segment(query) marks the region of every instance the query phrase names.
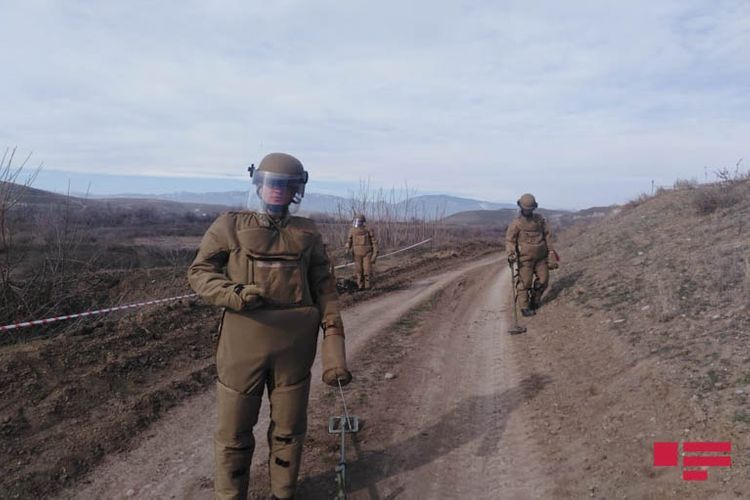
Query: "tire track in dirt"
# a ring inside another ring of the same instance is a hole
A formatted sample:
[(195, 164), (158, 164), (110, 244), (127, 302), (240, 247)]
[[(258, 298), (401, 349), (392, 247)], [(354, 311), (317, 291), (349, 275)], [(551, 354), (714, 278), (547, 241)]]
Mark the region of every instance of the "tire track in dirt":
[[(60, 497), (68, 498), (211, 498), (213, 469), (212, 435), (215, 421), (214, 394), (212, 389), (193, 398), (173, 410), (150, 429), (148, 436), (140, 445), (130, 451), (109, 457), (74, 488), (62, 492)], [(344, 311), (344, 320), (348, 333), (347, 342), (351, 360), (355, 359), (362, 348), (398, 318), (445, 286), (456, 281), (465, 273), (491, 265), (498, 265), (498, 256), (489, 256), (447, 272), (417, 281), (407, 288), (361, 304)], [(268, 423), (267, 406), (265, 404), (256, 430), (257, 448), (254, 456), (252, 497), (262, 497), (267, 494), (266, 465), (267, 447), (264, 437)], [(320, 381), (320, 367), (318, 361), (313, 368), (313, 385), (311, 391), (311, 408), (315, 408), (329, 391)], [(306, 456), (302, 472), (303, 477), (309, 472), (311, 458)], [(311, 420), (311, 425), (325, 426), (327, 422)], [(357, 378), (357, 367), (353, 362), (352, 369)]]

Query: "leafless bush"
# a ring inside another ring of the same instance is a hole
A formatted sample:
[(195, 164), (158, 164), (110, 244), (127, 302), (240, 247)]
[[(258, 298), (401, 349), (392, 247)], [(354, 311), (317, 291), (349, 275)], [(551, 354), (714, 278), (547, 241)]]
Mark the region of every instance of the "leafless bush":
[(97, 287), (97, 278), (92, 264), (96, 258), (90, 254), (82, 259), (80, 250), (87, 238), (83, 226), (76, 223), (70, 196), (64, 197), (60, 204), (50, 204), (45, 210), (25, 203), (25, 197), (31, 192), (30, 187), (39, 172), (41, 165), (27, 177), (23, 184), (18, 183), (30, 158), (30, 154), (17, 168), (13, 165), (15, 150), (7, 150), (0, 164), (0, 276), (0, 323), (4, 324), (16, 321), (74, 312), (81, 307), (89, 305), (86, 291)]
[(445, 229), (440, 221), (445, 217), (445, 208), (438, 208), (431, 213), (426, 206), (415, 201), (415, 191), (406, 184), (401, 188), (393, 188), (389, 190), (371, 188), (370, 181), (361, 181), (356, 192), (352, 193), (347, 201), (339, 203), (335, 212), (320, 225), (330, 249), (339, 249), (344, 246), (352, 218), (357, 213), (365, 214), (369, 225), (374, 231), (382, 250), (395, 249), (430, 237), (436, 245), (440, 243), (445, 234)]
[(7, 304), (17, 286), (13, 282), (13, 272), (23, 257), (23, 253), (18, 251), (16, 243), (16, 225), (19, 220), (12, 212), (20, 203), (28, 187), (32, 184), (38, 173), (41, 165), (27, 177), (23, 183), (18, 183), (31, 157), (31, 153), (17, 166), (13, 165), (16, 153), (16, 148), (6, 148), (0, 163), (0, 284), (3, 303)]
[(641, 193), (639, 196), (632, 200), (631, 200), (625, 204), (625, 208), (629, 208), (630, 209), (635, 208), (641, 205), (653, 197), (646, 193)]
[(744, 158), (740, 158), (736, 163), (733, 169), (726, 167), (718, 168), (714, 173), (720, 184), (729, 185), (750, 179), (750, 170), (742, 171), (741, 166)]
[(673, 188), (676, 190), (691, 190), (697, 188), (699, 183), (697, 179), (693, 178), (689, 179), (681, 179), (679, 178), (674, 181)]
[(741, 199), (738, 193), (732, 190), (719, 186), (708, 186), (695, 191), (692, 200), (693, 205), (699, 215), (707, 215), (712, 213), (719, 209), (729, 208), (737, 204)]

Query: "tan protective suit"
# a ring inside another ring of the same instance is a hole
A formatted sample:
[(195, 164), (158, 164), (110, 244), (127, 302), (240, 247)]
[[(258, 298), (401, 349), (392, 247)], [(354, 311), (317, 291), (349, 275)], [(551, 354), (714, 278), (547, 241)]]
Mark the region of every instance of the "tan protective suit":
[(214, 439), (216, 460), (215, 496), (222, 499), (246, 498), (249, 481), (249, 469), (254, 448), (253, 426), (257, 423), (264, 387), (269, 391), (271, 422), (268, 430), (271, 491), (278, 498), (289, 498), (294, 494), (306, 428), (306, 416), (310, 382), (310, 370), (314, 360), (319, 326), (324, 329), (323, 352), (324, 379), (333, 371), (346, 368), (344, 349), (344, 333), (335, 288), (335, 282), (320, 234), (311, 220), (287, 216), (277, 222), (262, 214), (246, 211), (224, 213), (210, 227), (203, 238), (197, 256), (188, 271), (191, 287), (207, 302), (224, 307), (217, 353), (217, 386), (218, 424)]
[[(521, 309), (536, 308), (540, 305), (541, 298), (549, 282), (549, 270), (547, 261), (551, 247), (551, 234), (548, 224), (543, 216), (534, 213), (529, 217), (520, 215), (511, 222), (507, 229), (506, 238), (506, 251), (508, 255), (515, 253), (517, 257), (519, 269), (519, 278), (517, 286), (519, 305)], [(533, 281), (536, 274), (536, 282)]]
[(378, 252), (377, 241), (369, 227), (363, 226), (351, 228), (347, 239), (346, 248), (352, 251), (355, 268), (355, 272), (358, 288), (363, 289), (370, 288), (373, 275), (373, 265), (377, 258)]

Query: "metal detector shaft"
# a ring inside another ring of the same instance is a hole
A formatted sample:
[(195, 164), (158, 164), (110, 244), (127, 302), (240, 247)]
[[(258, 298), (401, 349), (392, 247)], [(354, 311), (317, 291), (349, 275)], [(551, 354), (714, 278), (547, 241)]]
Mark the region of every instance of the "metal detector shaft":
[(516, 271), (515, 272), (516, 266), (511, 262), (509, 262), (512, 291), (513, 301), (512, 307), (513, 309), (513, 323), (509, 332), (511, 334), (517, 334), (526, 332), (526, 327), (520, 326), (518, 322), (517, 302)]
[(344, 396), (343, 389), (339, 378), (337, 380), (338, 387), (344, 411), (344, 415), (336, 417), (329, 417), (329, 433), (340, 433), (340, 459), (335, 469), (336, 474), (337, 492), (335, 500), (346, 500), (346, 463), (345, 438), (347, 433), (356, 433), (359, 429), (359, 419), (355, 416), (350, 416), (348, 410)]

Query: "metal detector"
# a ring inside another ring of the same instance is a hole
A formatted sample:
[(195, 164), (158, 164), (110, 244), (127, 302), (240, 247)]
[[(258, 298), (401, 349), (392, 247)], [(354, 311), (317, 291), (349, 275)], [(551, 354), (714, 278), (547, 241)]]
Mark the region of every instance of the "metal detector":
[(355, 433), (359, 431), (359, 421), (358, 417), (349, 415), (344, 397), (343, 390), (339, 379), (337, 379), (339, 389), (344, 410), (344, 415), (329, 417), (328, 430), (329, 434), (340, 434), (340, 459), (335, 469), (336, 475), (337, 495), (333, 498), (336, 500), (346, 500), (346, 465), (345, 438), (347, 433)]
[(513, 292), (513, 302), (512, 306), (513, 312), (513, 323), (511, 327), (507, 332), (512, 335), (519, 334), (526, 332), (527, 328), (518, 324), (517, 299), (517, 281), (519, 277), (518, 266), (509, 261), (512, 290)]

